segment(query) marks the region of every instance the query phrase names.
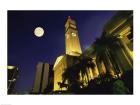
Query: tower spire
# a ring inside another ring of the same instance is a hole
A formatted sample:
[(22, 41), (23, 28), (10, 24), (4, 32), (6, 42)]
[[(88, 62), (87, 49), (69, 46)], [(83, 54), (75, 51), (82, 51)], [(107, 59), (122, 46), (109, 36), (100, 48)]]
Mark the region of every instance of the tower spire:
[(72, 20), (71, 16), (68, 16), (67, 21), (72, 21)]
[(68, 19), (71, 19), (71, 16), (68, 16)]

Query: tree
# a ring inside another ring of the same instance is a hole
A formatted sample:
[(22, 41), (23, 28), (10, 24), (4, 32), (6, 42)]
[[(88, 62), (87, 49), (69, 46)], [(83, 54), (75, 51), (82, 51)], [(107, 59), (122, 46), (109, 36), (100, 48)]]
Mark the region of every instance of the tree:
[(116, 71), (112, 71), (115, 72), (118, 76), (118, 74), (120, 70), (116, 61), (114, 58), (114, 57), (111, 51), (112, 51), (111, 49), (112, 47), (116, 47), (117, 46), (115, 42), (118, 40), (117, 37), (109, 37), (101, 36), (103, 37), (99, 38), (94, 42), (95, 48), (93, 53), (96, 53), (96, 60), (97, 66), (99, 70), (99, 74), (101, 74), (102, 70), (101, 65), (100, 65), (102, 61), (104, 63), (106, 70), (106, 74), (108, 74), (106, 75), (111, 74), (111, 67), (112, 65), (112, 69)]
[(62, 76), (63, 78), (63, 84), (67, 79), (69, 86), (69, 90), (73, 91), (77, 91), (76, 92), (80, 90), (80, 84), (81, 86), (80, 77), (80, 73), (81, 71), (82, 75), (84, 74), (88, 75), (87, 70), (89, 70), (89, 68), (90, 68), (94, 69), (95, 65), (92, 60), (93, 60), (92, 58), (85, 56), (81, 55), (83, 56), (80, 56), (78, 59), (77, 57), (78, 63), (73, 65), (73, 66), (70, 67), (65, 69), (65, 71)]

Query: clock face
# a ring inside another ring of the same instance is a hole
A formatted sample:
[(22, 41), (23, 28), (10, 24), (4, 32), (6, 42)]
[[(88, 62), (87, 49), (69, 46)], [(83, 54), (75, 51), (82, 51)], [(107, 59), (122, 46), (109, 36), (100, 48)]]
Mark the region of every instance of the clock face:
[(77, 34), (72, 32), (71, 35), (73, 36), (77, 36), (75, 35)]

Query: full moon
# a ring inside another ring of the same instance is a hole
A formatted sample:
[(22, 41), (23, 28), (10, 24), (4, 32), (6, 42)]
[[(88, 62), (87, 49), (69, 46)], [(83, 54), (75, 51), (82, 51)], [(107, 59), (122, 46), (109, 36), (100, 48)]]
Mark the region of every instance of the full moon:
[(44, 34), (44, 29), (42, 27), (38, 27), (36, 28), (35, 28), (34, 32), (35, 36), (40, 37), (42, 37)]

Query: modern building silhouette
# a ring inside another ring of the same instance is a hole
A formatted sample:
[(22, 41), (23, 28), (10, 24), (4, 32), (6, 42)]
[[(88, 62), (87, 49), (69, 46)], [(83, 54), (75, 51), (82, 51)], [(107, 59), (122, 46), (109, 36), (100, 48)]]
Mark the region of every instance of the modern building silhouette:
[(35, 77), (34, 86), (32, 92), (32, 93), (37, 94), (39, 94), (44, 93), (44, 92), (48, 85), (49, 75), (49, 71), (50, 73), (49, 66), (51, 66), (47, 63), (39, 62), (36, 67), (36, 73)]

